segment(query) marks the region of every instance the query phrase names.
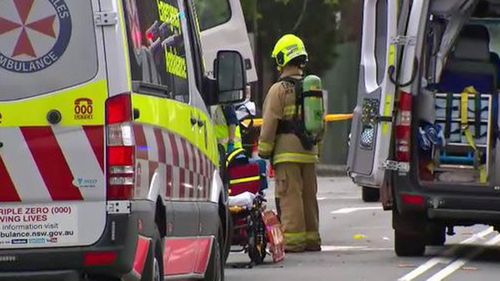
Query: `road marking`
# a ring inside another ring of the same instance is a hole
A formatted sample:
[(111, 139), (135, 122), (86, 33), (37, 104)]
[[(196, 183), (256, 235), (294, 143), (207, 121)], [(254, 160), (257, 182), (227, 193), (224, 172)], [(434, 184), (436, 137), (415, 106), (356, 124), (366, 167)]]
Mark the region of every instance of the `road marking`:
[(358, 211), (378, 210), (383, 210), (382, 207), (359, 207), (355, 208), (342, 208), (331, 212), (331, 214), (347, 214), (352, 213)]
[[(443, 263), (449, 263), (451, 260), (448, 258), (436, 257), (429, 260), (425, 263), (399, 279), (397, 281), (410, 281), (421, 275), (429, 270), (438, 264)], [(455, 251), (460, 246), (458, 245), (468, 244), (472, 243), (480, 239), (484, 239), (484, 237), (490, 234), (494, 231), (493, 227), (490, 227), (478, 233), (469, 238), (462, 241), (457, 245), (449, 249), (442, 254), (445, 255), (449, 255)]]
[[(429, 278), (427, 281), (439, 281), (444, 279), (449, 276), (453, 273), (461, 268), (468, 262), (478, 256), (483, 252), (484, 252), (484, 248), (480, 248), (469, 254), (464, 258), (461, 258), (457, 260), (450, 264), (446, 267)], [(487, 246), (492, 246), (498, 244), (500, 241), (500, 234), (499, 234), (485, 243), (484, 245)]]
[(395, 249), (391, 248), (371, 248), (367, 246), (340, 246), (326, 245), (322, 245), (322, 252), (332, 252), (351, 251), (392, 251)]

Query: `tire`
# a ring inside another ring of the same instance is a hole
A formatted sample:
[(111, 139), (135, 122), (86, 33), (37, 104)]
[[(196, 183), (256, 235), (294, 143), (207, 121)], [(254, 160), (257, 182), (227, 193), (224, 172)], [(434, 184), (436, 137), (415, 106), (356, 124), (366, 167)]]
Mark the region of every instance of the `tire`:
[(224, 273), (224, 265), (225, 263), (223, 259), (224, 251), (222, 244), (223, 238), (223, 231), (221, 223), (219, 221), (219, 230), (214, 240), (212, 247), (210, 258), (204, 279), (204, 281), (224, 281), (225, 278)]
[(226, 263), (230, 254), (232, 244), (233, 230), (233, 219), (230, 213), (228, 212), (226, 219), (227, 219), (227, 225), (228, 229), (225, 231), (227, 236), (225, 239), (224, 254), (223, 258), (224, 264)]
[(148, 257), (146, 261), (144, 272), (142, 276), (141, 281), (164, 281), (163, 257), (162, 242), (158, 229), (155, 230), (155, 235), (153, 238), (153, 243), (151, 250), (153, 251)]
[(436, 246), (442, 246), (445, 244), (446, 240), (446, 229), (444, 226), (435, 224), (431, 224), (428, 226), (427, 241), (427, 245)]
[(365, 202), (378, 202), (380, 198), (380, 193), (378, 188), (375, 188), (363, 186), (362, 189), (362, 200)]
[(419, 256), (423, 256), (425, 252), (425, 244), (421, 236), (417, 234), (410, 234), (395, 230), (395, 249), (396, 255), (402, 257)]

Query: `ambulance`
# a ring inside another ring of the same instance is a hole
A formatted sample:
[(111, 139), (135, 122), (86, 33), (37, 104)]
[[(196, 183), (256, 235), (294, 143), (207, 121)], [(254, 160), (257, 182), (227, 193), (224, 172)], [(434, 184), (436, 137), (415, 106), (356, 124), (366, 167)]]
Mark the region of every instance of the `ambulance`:
[[(240, 43), (236, 37), (230, 49), (216, 51), (213, 75), (207, 77), (205, 68), (214, 62), (204, 60), (200, 36), (200, 22), (193, 0), (6, 0), (0, 2), (0, 280), (108, 280), (224, 280), (224, 263), (228, 245), (227, 198), (219, 167), (225, 161), (219, 151), (208, 106), (242, 101), (244, 94), (247, 65), (241, 46), (249, 47), (248, 41)], [(242, 16), (241, 11), (230, 11), (227, 20), (216, 24), (246, 31), (243, 21), (230, 19)]]
[(454, 235), (454, 226), (469, 226), (477, 224), (493, 225), (498, 230), (500, 225), (500, 185), (499, 111), (498, 106), (500, 75), (500, 2), (492, 0), (422, 0), (416, 1), (398, 0), (375, 0), (364, 2), (363, 27), (357, 103), (351, 131), (351, 144), (347, 163), (350, 176), (359, 185), (380, 189), (380, 196), (384, 209), (392, 211), (392, 221), (395, 237), (395, 253), (400, 256), (423, 256), (426, 245), (443, 245), (448, 235)]

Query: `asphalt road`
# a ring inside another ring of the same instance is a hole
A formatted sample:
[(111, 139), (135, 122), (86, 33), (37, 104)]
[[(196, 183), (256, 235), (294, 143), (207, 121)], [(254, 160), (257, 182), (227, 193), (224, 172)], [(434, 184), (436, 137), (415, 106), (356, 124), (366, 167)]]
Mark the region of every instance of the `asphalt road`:
[[(398, 258), (393, 251), (393, 231), (391, 225), (391, 213), (382, 210), (379, 203), (366, 203), (362, 202), (359, 188), (351, 183), (348, 178), (321, 178), (318, 196), (320, 207), (320, 230), (323, 241), (323, 252), (316, 253), (287, 254), (283, 262), (274, 265), (268, 256), (265, 264), (249, 269), (239, 267), (250, 260), (242, 253), (232, 253), (226, 267), (226, 281), (284, 280), (288, 281), (345, 280), (367, 280), (371, 281), (402, 280), (408, 281), (413, 280), (456, 280), (460, 281), (471, 280), (500, 280), (500, 235), (487, 226), (479, 225), (472, 227), (455, 229), (456, 235), (448, 237), (445, 247), (427, 247), (426, 256), (417, 258)], [(266, 197), (273, 203), (272, 189)]]

